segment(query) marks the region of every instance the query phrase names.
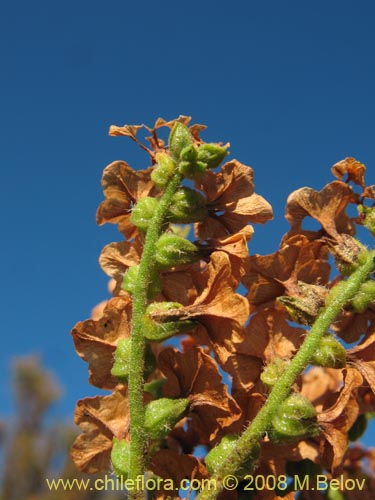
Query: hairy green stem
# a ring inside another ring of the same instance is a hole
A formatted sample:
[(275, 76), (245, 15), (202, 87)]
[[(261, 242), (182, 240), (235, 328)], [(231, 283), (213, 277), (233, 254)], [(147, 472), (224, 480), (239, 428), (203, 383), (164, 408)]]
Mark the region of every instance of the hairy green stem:
[(342, 309), (355, 295), (368, 276), (375, 268), (375, 251), (370, 251), (364, 264), (355, 271), (347, 280), (344, 287), (336, 295), (334, 287), (328, 296), (328, 305), (322, 310), (300, 348), (273, 388), (263, 407), (239, 439), (234, 449), (212, 478), (216, 484), (216, 488), (203, 490), (199, 495), (197, 500), (214, 500), (224, 488), (223, 479), (228, 475), (235, 475), (254, 447), (271, 427), (271, 423), (280, 405), (290, 393), (291, 388), (297, 377), (308, 365), (314, 352), (319, 349), (320, 340)]
[[(145, 447), (147, 443), (147, 438), (144, 426), (144, 407), (143, 403), (144, 383), (144, 360), (146, 343), (143, 333), (143, 319), (147, 305), (147, 296), (152, 274), (155, 268), (155, 245), (159, 238), (174, 195), (181, 182), (182, 178), (180, 174), (176, 173), (167, 186), (159, 202), (146, 234), (145, 241), (136, 284), (133, 296), (133, 304), (130, 361), (128, 383), (130, 415), (130, 458), (129, 479), (136, 481), (145, 472)], [(143, 499), (145, 493), (141, 491), (131, 491), (129, 497), (135, 500)]]

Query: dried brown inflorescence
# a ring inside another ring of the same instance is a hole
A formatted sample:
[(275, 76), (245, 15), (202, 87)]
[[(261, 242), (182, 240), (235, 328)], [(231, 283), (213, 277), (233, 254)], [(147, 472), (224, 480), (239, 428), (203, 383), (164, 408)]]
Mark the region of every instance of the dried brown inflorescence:
[[(234, 159), (225, 163), (220, 171), (208, 170), (194, 181), (195, 188), (205, 200), (206, 219), (194, 224), (195, 243), (201, 257), (193, 262), (160, 270), (161, 287), (152, 302), (178, 302), (179, 308), (154, 308), (148, 318), (156, 324), (189, 322), (190, 329), (175, 338), (174, 347), (149, 341), (156, 365), (146, 374), (145, 403), (160, 398), (189, 399), (188, 409), (162, 439), (147, 443), (147, 468), (159, 477), (171, 479), (178, 485), (182, 478), (209, 478), (204, 459), (193, 455), (198, 444), (209, 451), (227, 435), (241, 433), (262, 407), (272, 386), (272, 376), (289, 363), (303, 342), (307, 330), (325, 303), (325, 297), (334, 284), (340, 282), (348, 269), (355, 268), (362, 246), (353, 238), (358, 224), (364, 224), (364, 217), (351, 217), (347, 212), (348, 205), (373, 204), (373, 189), (365, 185), (363, 164), (349, 157), (331, 168), (337, 179), (319, 191), (309, 188), (298, 189), (288, 197), (286, 215), (290, 228), (276, 251), (269, 255), (248, 255), (247, 245), (253, 234), (252, 224), (263, 223), (272, 218), (272, 209), (268, 202), (254, 191), (253, 170)], [(78, 402), (75, 419), (82, 432), (73, 445), (72, 455), (78, 469), (89, 473), (111, 469), (112, 439), (129, 440), (129, 412), (126, 379), (111, 374), (117, 343), (130, 337), (132, 326), (132, 296), (122, 288), (124, 274), (141, 260), (146, 235), (131, 222), (132, 207), (146, 196), (159, 198), (161, 192), (151, 179), (157, 153), (169, 152), (168, 146), (157, 134), (161, 127), (173, 127), (177, 121), (189, 127), (189, 117), (180, 117), (168, 122), (159, 118), (153, 128), (142, 126), (111, 127), (110, 135), (124, 135), (141, 144), (137, 135), (142, 130), (149, 131), (148, 146), (141, 145), (150, 155), (151, 168), (135, 171), (126, 162), (116, 161), (104, 169), (102, 182), (105, 199), (98, 208), (97, 223), (116, 223), (125, 240), (107, 245), (100, 256), (100, 265), (113, 280), (113, 297), (100, 307), (93, 318), (76, 324), (72, 331), (76, 352), (88, 363), (90, 384), (112, 391), (110, 395), (84, 399)], [(274, 444), (266, 432), (261, 443), (260, 455), (247, 471), (253, 475), (292, 475), (306, 469), (311, 474), (319, 472), (329, 477), (366, 477), (366, 492), (374, 492), (374, 451), (348, 444), (360, 434), (354, 430), (375, 408), (375, 310), (371, 301), (360, 313), (349, 303), (331, 327), (338, 341), (357, 342), (347, 352), (347, 366), (337, 368), (317, 366), (307, 370), (296, 380), (292, 390), (305, 396), (315, 406), (320, 433)], [(193, 124), (190, 131), (195, 147), (204, 144), (199, 134), (205, 127)], [(252, 499), (277, 499), (282, 491), (257, 491)], [(320, 229), (313, 231), (302, 228), (305, 217), (313, 217), (320, 225)], [(160, 490), (153, 495), (159, 499), (171, 497), (170, 491)], [(323, 493), (307, 492), (303, 498), (323, 498)], [(228, 492), (222, 498), (238, 499), (239, 491)], [(172, 235), (176, 229), (167, 224), (164, 231)], [(293, 490), (284, 493), (284, 498), (294, 498)], [(333, 270), (330, 255), (334, 257), (338, 270)]]

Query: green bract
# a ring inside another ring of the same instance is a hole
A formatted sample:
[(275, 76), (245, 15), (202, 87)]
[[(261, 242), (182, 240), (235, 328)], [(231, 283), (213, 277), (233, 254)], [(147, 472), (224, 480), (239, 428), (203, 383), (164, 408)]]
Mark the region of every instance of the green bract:
[(192, 161), (193, 162), (187, 161), (181, 161), (179, 165), (179, 171), (185, 178), (190, 179), (197, 179), (203, 175), (206, 171), (206, 167), (204, 163), (200, 162)]
[(117, 476), (121, 477), (125, 480), (128, 478), (130, 461), (130, 444), (128, 441), (115, 438), (113, 438), (113, 442), (111, 454), (111, 460), (114, 471)]
[(187, 264), (199, 260), (200, 256), (199, 250), (194, 244), (187, 240), (178, 236), (171, 234), (163, 234), (156, 243), (156, 252), (155, 256), (159, 269), (165, 269), (179, 265)]
[(181, 187), (175, 194), (173, 197), (171, 206), (169, 210), (169, 218), (172, 222), (184, 224), (203, 221), (207, 218), (208, 214), (206, 207), (205, 208), (206, 201), (205, 197), (198, 192), (187, 187)]
[(356, 312), (361, 313), (365, 311), (368, 307), (375, 299), (375, 280), (368, 280), (362, 284), (358, 292), (352, 300), (351, 304), (353, 308)]
[(272, 420), (272, 428), (269, 433), (270, 440), (276, 443), (284, 443), (305, 437), (317, 435), (320, 431), (316, 421), (316, 411), (312, 403), (300, 394), (293, 393), (281, 404), (277, 413)]
[(334, 338), (331, 334), (327, 334), (322, 337), (318, 350), (316, 350), (311, 359), (311, 364), (324, 367), (331, 368), (344, 368), (346, 365), (346, 350), (339, 341)]
[(223, 147), (216, 144), (204, 144), (200, 145), (198, 149), (197, 160), (203, 164), (206, 168), (213, 169), (219, 166), (221, 162), (225, 159), (225, 157), (229, 154), (226, 147)]
[[(113, 366), (111, 370), (111, 374), (116, 377), (123, 381), (127, 381), (127, 380), (129, 374), (130, 364), (131, 340), (130, 336), (119, 340), (115, 354), (115, 360)], [(149, 346), (147, 345), (145, 355), (145, 377), (147, 378), (153, 371), (155, 367), (155, 359), (153, 354)]]
[(150, 439), (163, 439), (166, 435), (183, 416), (189, 404), (189, 400), (186, 398), (178, 399), (163, 398), (152, 401), (145, 407), (145, 429)]
[(263, 372), (261, 373), (260, 378), (263, 383), (269, 388), (271, 389), (279, 379), (283, 372), (290, 362), (289, 360), (285, 360), (281, 358), (276, 358), (270, 362), (265, 368)]
[[(190, 330), (196, 326), (193, 321), (184, 319), (178, 319), (178, 311), (182, 306), (181, 304), (172, 302), (156, 302), (151, 304), (147, 307), (143, 322), (145, 338), (149, 340), (159, 342), (171, 337), (174, 335), (186, 332)], [(158, 320), (154, 320), (149, 316), (154, 312), (154, 317), (158, 317)], [(176, 314), (173, 313), (175, 309)]]
[(180, 122), (176, 122), (173, 127), (170, 134), (169, 139), (169, 145), (172, 155), (175, 160), (179, 160), (182, 150), (187, 147), (193, 145), (193, 139), (191, 134), (188, 128), (181, 123)]
[(158, 202), (155, 198), (148, 197), (144, 197), (139, 200), (133, 208), (130, 220), (132, 224), (142, 231), (146, 231), (153, 216), (155, 212)]
[(129, 336), (128, 338), (124, 338), (119, 340), (115, 354), (115, 359), (114, 364), (111, 370), (111, 374), (116, 377), (120, 379), (127, 379), (129, 373), (130, 359), (131, 340)]
[(164, 188), (167, 183), (173, 176), (176, 170), (176, 163), (168, 153), (158, 153), (154, 156), (157, 162), (151, 174), (151, 178), (157, 187)]
[[(136, 284), (138, 279), (139, 265), (135, 265), (128, 269), (124, 275), (122, 289), (126, 291), (133, 296)], [(157, 270), (153, 270), (151, 273), (152, 277), (149, 284), (148, 289), (148, 293), (147, 295), (149, 299), (154, 298), (162, 289), (162, 281), (160, 276)]]

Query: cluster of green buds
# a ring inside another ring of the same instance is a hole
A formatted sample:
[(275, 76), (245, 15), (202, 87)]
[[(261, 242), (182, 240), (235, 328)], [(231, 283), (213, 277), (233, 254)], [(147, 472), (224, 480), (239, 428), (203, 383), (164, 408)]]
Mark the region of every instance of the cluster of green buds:
[(173, 159), (178, 163), (178, 170), (185, 178), (192, 179), (198, 178), (205, 173), (207, 169), (213, 169), (219, 166), (228, 154), (227, 147), (216, 144), (202, 144), (198, 146), (195, 145), (189, 130), (180, 123), (176, 123), (171, 131), (170, 140), (170, 147)]
[(299, 439), (315, 436), (319, 434), (320, 430), (316, 420), (316, 409), (308, 399), (297, 393), (293, 393), (285, 399), (278, 410), (277, 414), (272, 418), (272, 427), (269, 433), (270, 440), (276, 443), (285, 443)]

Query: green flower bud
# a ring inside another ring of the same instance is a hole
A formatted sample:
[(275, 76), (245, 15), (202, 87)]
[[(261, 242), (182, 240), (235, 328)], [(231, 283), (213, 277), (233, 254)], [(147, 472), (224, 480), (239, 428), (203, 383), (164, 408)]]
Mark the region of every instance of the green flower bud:
[[(125, 382), (127, 381), (129, 373), (130, 365), (131, 337), (120, 339), (117, 345), (115, 356), (115, 360), (113, 366), (111, 370), (111, 374), (116, 377)], [(154, 371), (156, 365), (155, 359), (150, 346), (147, 345), (145, 355), (145, 379)]]
[(162, 398), (150, 402), (145, 409), (145, 428), (150, 439), (163, 439), (167, 434), (183, 416), (189, 404), (189, 400), (186, 398), (178, 399)]
[(179, 165), (179, 171), (185, 178), (190, 179), (198, 179), (206, 172), (206, 168), (205, 164), (199, 161), (195, 162), (183, 161), (181, 161)]
[(348, 432), (348, 439), (353, 442), (357, 440), (363, 435), (367, 428), (367, 418), (365, 414), (360, 414), (362, 415), (359, 415), (354, 423)]
[(180, 122), (176, 122), (173, 127), (170, 134), (169, 139), (169, 145), (172, 155), (174, 159), (178, 160), (180, 159), (180, 155), (183, 149), (193, 144), (193, 139), (191, 134), (188, 128), (181, 123)]
[[(135, 265), (128, 269), (124, 275), (122, 287), (123, 290), (127, 291), (130, 295), (134, 295), (135, 288), (138, 278), (139, 265)], [(158, 271), (154, 270), (152, 273), (152, 277), (149, 284), (148, 291), (148, 299), (152, 299), (161, 292), (162, 288), (162, 281)]]
[(281, 404), (279, 410), (272, 420), (272, 428), (269, 434), (270, 440), (276, 443), (284, 443), (298, 439), (317, 435), (320, 431), (316, 421), (316, 411), (312, 403), (300, 394), (293, 393)]
[(111, 460), (114, 471), (117, 477), (122, 477), (125, 481), (128, 477), (130, 462), (130, 443), (124, 439), (122, 440), (117, 438), (113, 438), (113, 443), (111, 453)]
[[(171, 337), (174, 335), (186, 332), (190, 330), (196, 326), (194, 322), (186, 319), (178, 319), (178, 311), (182, 306), (181, 304), (173, 302), (155, 302), (148, 306), (143, 320), (144, 328), (144, 334), (145, 338), (151, 341), (159, 342)], [(173, 314), (175, 310), (177, 314)], [(157, 320), (153, 319), (157, 317)]]
[(164, 153), (160, 152), (155, 155), (157, 163), (153, 170), (151, 174), (151, 178), (157, 187), (158, 187), (162, 190), (173, 176), (176, 170), (176, 163), (168, 153)]
[(207, 168), (213, 169), (219, 166), (224, 159), (229, 154), (226, 147), (223, 147), (216, 144), (203, 144), (199, 146), (198, 151), (198, 161), (202, 162), (205, 166)]
[(206, 207), (205, 208), (206, 201), (205, 197), (198, 192), (187, 187), (182, 187), (174, 194), (169, 212), (169, 220), (176, 223), (185, 224), (204, 221), (207, 218), (208, 214)]
[(290, 362), (289, 360), (285, 360), (281, 358), (274, 358), (271, 363), (267, 365), (263, 371), (260, 376), (261, 381), (270, 389), (271, 389), (279, 379), (282, 374)]
[(342, 344), (330, 334), (325, 334), (321, 339), (319, 347), (317, 351), (313, 355), (310, 362), (314, 365), (319, 366), (330, 368), (344, 368), (346, 365), (346, 351)]
[(356, 312), (361, 313), (365, 311), (368, 307), (375, 299), (375, 280), (368, 280), (361, 285), (359, 291), (351, 301), (351, 305)]
[[(223, 437), (219, 444), (209, 451), (205, 458), (205, 463), (208, 471), (211, 475), (216, 473), (217, 471), (227, 459), (236, 446), (239, 436), (230, 434)], [(252, 463), (259, 457), (260, 451), (260, 444), (255, 445), (245, 462), (237, 473), (238, 477), (243, 477), (251, 471)]]
[(127, 380), (129, 372), (131, 341), (130, 336), (119, 340), (115, 354), (115, 359), (114, 364), (111, 370), (111, 374), (117, 378)]
[(188, 264), (200, 259), (199, 249), (192, 243), (190, 241), (172, 234), (163, 234), (156, 243), (156, 252), (155, 257), (159, 268), (165, 269), (179, 265)]
[(191, 163), (193, 163), (197, 161), (198, 157), (198, 151), (196, 147), (192, 144), (186, 147), (181, 151), (180, 158), (181, 161), (185, 161)]
[(133, 208), (130, 220), (132, 224), (141, 230), (146, 231), (158, 205), (158, 201), (154, 198), (150, 197), (144, 197), (139, 200)]

